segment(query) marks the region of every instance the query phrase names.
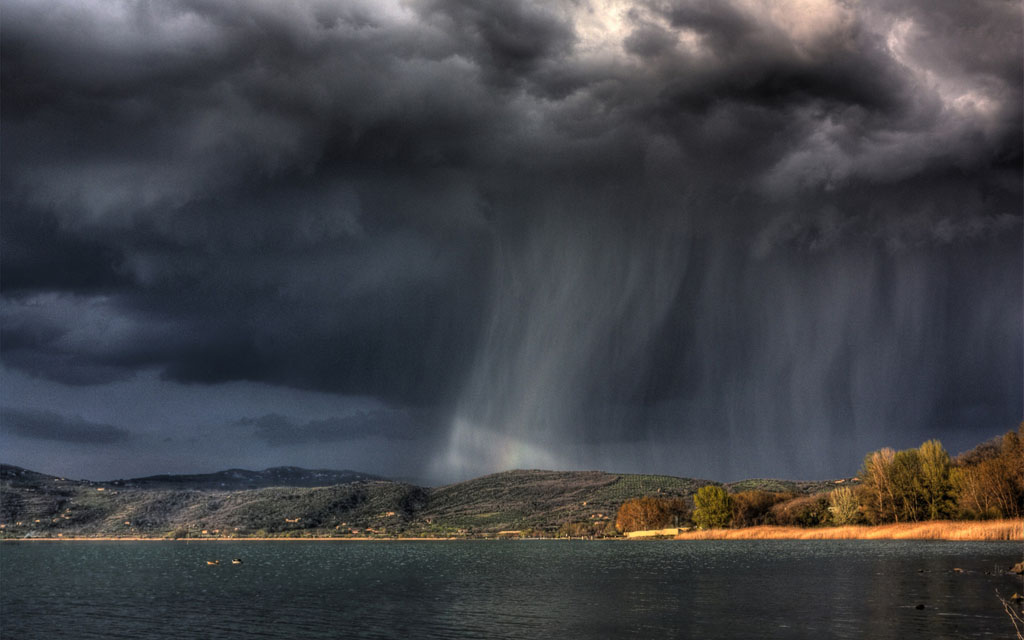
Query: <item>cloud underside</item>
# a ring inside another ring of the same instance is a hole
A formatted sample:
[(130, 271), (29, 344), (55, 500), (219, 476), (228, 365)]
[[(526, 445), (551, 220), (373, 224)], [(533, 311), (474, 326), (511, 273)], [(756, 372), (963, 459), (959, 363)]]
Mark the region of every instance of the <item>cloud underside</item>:
[(300, 422), (281, 414), (267, 414), (256, 417), (248, 417), (238, 420), (234, 426), (248, 430), (251, 437), (272, 447), (292, 445), (340, 443), (369, 438), (380, 438), (393, 441), (413, 439), (422, 428), (416, 417), (405, 411), (374, 410), (356, 412), (351, 415)]
[[(7, 3), (2, 38), (3, 345), (5, 365), (69, 385), (103, 384), (156, 368), (169, 380), (204, 384), (240, 380), (379, 397), (392, 404), (457, 414), (478, 428), (527, 434), (528, 438), (643, 439), (658, 431), (751, 421), (783, 432), (885, 424), (1008, 418), (1020, 400), (1021, 60), (1020, 6), (1005, 2), (719, 2), (494, 2), (202, 3), (181, 0), (158, 3)], [(264, 442), (331, 440), (325, 425), (254, 422)]]
[(3, 431), (8, 434), (27, 439), (58, 441), (69, 443), (97, 445), (107, 445), (126, 442), (131, 439), (130, 433), (125, 429), (117, 426), (89, 421), (77, 416), (69, 416), (50, 411), (4, 407), (0, 413), (3, 423)]

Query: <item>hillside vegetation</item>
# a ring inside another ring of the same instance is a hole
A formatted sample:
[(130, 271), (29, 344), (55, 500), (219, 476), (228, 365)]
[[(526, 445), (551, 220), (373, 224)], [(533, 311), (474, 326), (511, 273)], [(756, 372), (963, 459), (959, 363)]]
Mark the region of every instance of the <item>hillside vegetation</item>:
[[(510, 471), (433, 489), (381, 479), (360, 480), (325, 486), (222, 489), (221, 482), (232, 477), (243, 482), (262, 482), (269, 472), (244, 472), (237, 470), (199, 476), (165, 476), (109, 482), (76, 481), (47, 475), (9, 465), (0, 465), (0, 529), (6, 537), (139, 536), (199, 537), (214, 536), (395, 535), (468, 536), (513, 531), (552, 536), (569, 523), (586, 524), (587, 534), (615, 533), (610, 527), (621, 504), (631, 498), (647, 495), (687, 498), (709, 481), (654, 475), (615, 474), (602, 472)], [(309, 478), (312, 472), (291, 469), (291, 477)]]
[[(416, 486), (384, 480), (359, 481), (323, 487), (275, 487), (236, 490), (147, 488), (128, 481), (106, 483), (71, 480), (49, 476), (3, 464), (0, 468), (0, 529), (8, 536), (40, 535), (53, 536), (203, 536), (228, 535), (248, 536), (300, 534), (312, 530), (344, 532), (369, 528), (401, 531), (427, 502), (426, 490)], [(156, 486), (175, 485), (173, 480)]]

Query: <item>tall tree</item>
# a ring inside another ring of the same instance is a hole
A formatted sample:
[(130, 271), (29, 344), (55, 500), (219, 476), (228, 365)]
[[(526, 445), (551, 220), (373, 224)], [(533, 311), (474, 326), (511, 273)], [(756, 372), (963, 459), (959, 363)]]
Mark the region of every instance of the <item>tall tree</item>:
[(895, 451), (889, 447), (867, 454), (859, 474), (861, 485), (861, 500), (867, 518), (873, 525), (880, 522), (899, 521), (899, 514), (897, 509), (892, 480), (892, 469), (895, 456)]
[(1000, 517), (1019, 517), (1024, 514), (1024, 422), (1015, 432), (1011, 431), (1000, 438), (980, 445), (973, 450), (959, 456), (950, 475), (957, 495), (957, 504), (964, 514), (977, 518)]
[(925, 506), (924, 493), (921, 481), (921, 463), (919, 454), (917, 449), (906, 449), (895, 453), (891, 468), (890, 479), (896, 510), (898, 514), (897, 521), (918, 521), (925, 518)]
[(920, 483), (922, 491), (922, 496), (926, 506), (928, 519), (934, 520), (949, 517), (953, 511), (952, 484), (950, 476), (951, 466), (951, 458), (940, 442), (934, 439), (924, 442), (918, 449), (918, 455), (920, 466)]
[(699, 528), (723, 528), (729, 526), (732, 518), (732, 500), (724, 488), (716, 485), (708, 485), (699, 489), (694, 498), (695, 505), (694, 516), (694, 521)]

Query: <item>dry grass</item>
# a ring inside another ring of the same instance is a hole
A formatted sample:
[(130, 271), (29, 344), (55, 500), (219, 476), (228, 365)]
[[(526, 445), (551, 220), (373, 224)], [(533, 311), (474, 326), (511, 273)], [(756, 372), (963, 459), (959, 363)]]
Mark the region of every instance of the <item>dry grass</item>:
[(1024, 540), (1024, 521), (1018, 519), (984, 521), (939, 521), (871, 526), (851, 526), (812, 528), (761, 526), (738, 529), (722, 529), (685, 532), (675, 536), (676, 540), (724, 540), (779, 539), (820, 540), (855, 539), (938, 540), (1002, 541), (1007, 540)]

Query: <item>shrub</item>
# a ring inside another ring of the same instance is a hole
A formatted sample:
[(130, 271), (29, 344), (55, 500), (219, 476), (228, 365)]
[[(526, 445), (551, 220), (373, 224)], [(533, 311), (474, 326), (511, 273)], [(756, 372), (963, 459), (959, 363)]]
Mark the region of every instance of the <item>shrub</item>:
[(604, 537), (605, 535), (614, 535), (614, 529), (609, 534), (606, 523), (601, 521), (589, 521), (585, 522), (567, 522), (561, 525), (556, 534), (557, 537)]
[(785, 526), (792, 526), (809, 527), (822, 525), (828, 521), (829, 513), (829, 501), (828, 494), (817, 494), (819, 495), (797, 497), (777, 504), (772, 507), (770, 515), (774, 524)]
[(849, 487), (842, 487), (834, 490), (829, 493), (829, 505), (827, 509), (829, 514), (829, 519), (833, 525), (842, 526), (856, 523), (860, 519), (859, 504), (858, 500), (853, 490)]
[(775, 504), (794, 498), (795, 494), (757, 490), (751, 490), (736, 493), (732, 495), (732, 525), (736, 527), (747, 527), (768, 524), (770, 511)]

